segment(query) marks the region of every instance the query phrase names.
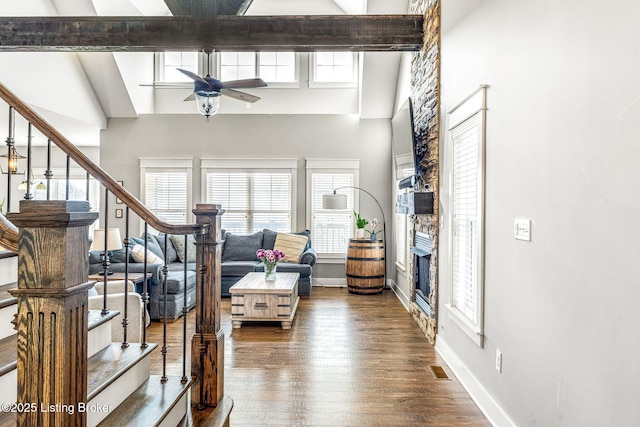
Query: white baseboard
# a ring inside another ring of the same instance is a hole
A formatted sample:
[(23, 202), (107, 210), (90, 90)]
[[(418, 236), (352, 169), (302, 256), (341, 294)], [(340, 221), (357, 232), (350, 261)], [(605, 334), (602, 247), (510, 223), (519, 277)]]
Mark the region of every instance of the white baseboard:
[(516, 427), (516, 425), (498, 403), (493, 398), (477, 379), (467, 368), (462, 361), (448, 345), (441, 335), (437, 335), (435, 349), (445, 361), (465, 389), (492, 425), (496, 427)]
[(346, 278), (312, 278), (312, 286), (337, 287), (346, 287), (347, 285)]
[(399, 300), (403, 305), (408, 312), (410, 312), (410, 307), (409, 298), (399, 286), (393, 280), (389, 280), (389, 285), (391, 289), (396, 295)]

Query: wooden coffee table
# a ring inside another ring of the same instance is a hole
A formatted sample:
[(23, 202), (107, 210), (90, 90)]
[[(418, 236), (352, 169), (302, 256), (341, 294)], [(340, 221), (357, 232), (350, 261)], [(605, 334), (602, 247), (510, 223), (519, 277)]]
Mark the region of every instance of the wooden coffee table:
[(252, 272), (245, 276), (229, 289), (231, 296), (231, 319), (233, 328), (240, 328), (243, 322), (250, 321), (280, 321), (282, 329), (290, 329), (296, 312), (299, 300), (298, 291), (298, 285), (299, 273), (276, 273), (276, 280), (267, 282), (264, 278), (265, 274), (261, 272)]

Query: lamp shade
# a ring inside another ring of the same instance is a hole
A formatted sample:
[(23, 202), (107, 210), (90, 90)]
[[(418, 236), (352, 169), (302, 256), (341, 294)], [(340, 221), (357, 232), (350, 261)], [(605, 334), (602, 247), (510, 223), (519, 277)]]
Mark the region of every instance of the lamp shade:
[[(107, 251), (117, 250), (122, 248), (122, 241), (119, 228), (109, 228), (107, 235)], [(93, 240), (90, 250), (103, 251), (105, 247), (105, 229), (94, 229)]]
[(220, 105), (220, 101), (221, 93), (216, 91), (207, 91), (202, 90), (202, 91), (195, 91), (198, 111), (206, 117), (207, 119), (218, 112)]
[(327, 194), (323, 195), (323, 209), (347, 209), (347, 194), (338, 194), (334, 193), (332, 194)]

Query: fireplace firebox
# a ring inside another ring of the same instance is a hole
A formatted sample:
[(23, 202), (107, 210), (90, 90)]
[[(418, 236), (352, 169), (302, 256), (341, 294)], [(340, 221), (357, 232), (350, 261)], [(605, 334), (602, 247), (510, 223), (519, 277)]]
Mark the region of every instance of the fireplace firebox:
[(433, 245), (431, 239), (427, 234), (420, 232), (416, 232), (415, 237), (415, 244), (411, 250), (414, 257), (414, 298), (417, 305), (424, 311), (427, 316), (433, 316), (434, 312), (434, 308), (429, 302), (431, 290), (430, 281), (430, 265), (431, 253)]

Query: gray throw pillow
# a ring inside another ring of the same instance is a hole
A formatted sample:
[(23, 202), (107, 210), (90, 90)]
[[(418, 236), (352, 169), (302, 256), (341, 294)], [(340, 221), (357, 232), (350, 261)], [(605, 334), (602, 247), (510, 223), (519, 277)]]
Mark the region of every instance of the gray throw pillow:
[(260, 231), (250, 235), (237, 235), (227, 232), (225, 241), (224, 250), (222, 257), (222, 261), (257, 261), (256, 250), (263, 248), (263, 232)]
[(277, 232), (269, 229), (264, 229), (263, 232), (263, 247), (261, 248), (266, 249), (273, 250), (274, 248), (275, 243), (277, 235)]
[[(184, 255), (185, 249), (185, 239), (184, 235), (170, 235), (170, 239), (174, 246), (179, 262), (185, 263)], [(192, 263), (196, 262), (196, 252), (195, 239), (193, 235), (187, 235), (187, 262)]]
[[(147, 240), (147, 249), (149, 250), (164, 260), (164, 253), (162, 249), (153, 235), (150, 234), (146, 240)], [(144, 232), (141, 237), (143, 240), (142, 244), (144, 245), (144, 241), (145, 237)], [(133, 247), (133, 245), (130, 246)]]
[[(174, 246), (171, 239), (168, 237), (166, 247), (166, 263), (172, 263), (178, 261), (178, 255)], [(161, 233), (154, 236), (158, 244), (164, 253), (165, 241), (165, 233)]]

